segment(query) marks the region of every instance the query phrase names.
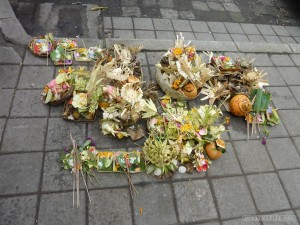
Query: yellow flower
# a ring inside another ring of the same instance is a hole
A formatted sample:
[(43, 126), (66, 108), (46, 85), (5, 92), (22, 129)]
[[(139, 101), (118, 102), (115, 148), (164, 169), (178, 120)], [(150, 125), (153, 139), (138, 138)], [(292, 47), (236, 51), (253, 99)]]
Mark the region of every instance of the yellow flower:
[(172, 52), (175, 56), (175, 57), (179, 56), (183, 54), (183, 49), (181, 48), (174, 48), (172, 51)]
[(191, 124), (185, 124), (180, 127), (180, 130), (183, 134), (185, 132), (189, 132), (191, 130), (192, 126)]

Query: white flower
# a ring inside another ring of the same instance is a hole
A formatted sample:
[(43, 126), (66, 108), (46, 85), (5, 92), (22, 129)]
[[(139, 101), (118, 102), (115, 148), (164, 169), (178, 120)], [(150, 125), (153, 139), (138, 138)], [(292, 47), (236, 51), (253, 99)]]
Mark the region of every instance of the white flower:
[(140, 87), (134, 87), (134, 84), (130, 83), (128, 83), (124, 85), (121, 90), (121, 96), (124, 100), (128, 102), (132, 105), (133, 105), (138, 102), (142, 100), (143, 94), (143, 93)]
[(73, 98), (72, 105), (76, 108), (82, 109), (86, 108), (87, 104), (87, 94), (85, 93), (78, 93), (80, 94), (76, 94)]

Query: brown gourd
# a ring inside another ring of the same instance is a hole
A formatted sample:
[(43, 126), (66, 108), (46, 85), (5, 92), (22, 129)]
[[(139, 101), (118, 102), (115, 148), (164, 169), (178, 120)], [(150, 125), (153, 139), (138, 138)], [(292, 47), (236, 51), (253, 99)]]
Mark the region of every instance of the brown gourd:
[(190, 98), (194, 98), (196, 97), (198, 93), (197, 89), (194, 84), (193, 84), (189, 82), (190, 83), (185, 84), (182, 88), (182, 91), (186, 97)]
[(236, 95), (230, 100), (229, 107), (231, 113), (236, 116), (244, 116), (248, 114), (251, 110), (252, 109), (252, 105), (248, 97), (244, 95), (240, 94)]

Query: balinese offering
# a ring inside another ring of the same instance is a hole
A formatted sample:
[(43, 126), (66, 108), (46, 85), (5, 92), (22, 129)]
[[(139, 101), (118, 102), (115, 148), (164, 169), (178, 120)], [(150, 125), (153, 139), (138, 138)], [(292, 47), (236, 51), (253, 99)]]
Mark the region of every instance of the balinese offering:
[(66, 100), (72, 96), (74, 88), (72, 82), (73, 78), (72, 74), (73, 70), (70, 66), (68, 69), (60, 69), (56, 78), (51, 81), (46, 85), (45, 86), (41, 94), (41, 99), (44, 104), (46, 104), (57, 105), (65, 102), (65, 100)]
[(194, 47), (190, 45), (190, 42), (186, 44), (184, 42), (184, 38), (181, 33), (179, 38), (178, 35), (174, 47), (170, 48), (167, 53), (165, 53), (159, 64), (157, 64), (156, 80), (163, 91), (171, 97), (175, 99), (184, 100), (189, 100), (194, 99), (198, 96), (201, 89), (207, 81), (211, 79), (214, 75), (212, 70), (206, 66), (206, 65), (202, 60), (201, 56), (197, 54)]
[(34, 55), (40, 57), (48, 57), (52, 50), (55, 48), (56, 44), (52, 34), (50, 33), (49, 33), (44, 36), (34, 37), (33, 39), (28, 45), (29, 48)]
[(88, 62), (99, 59), (99, 58), (103, 57), (102, 52), (104, 50), (99, 47), (95, 46), (96, 47), (84, 48), (79, 48), (74, 51), (74, 57), (76, 61)]
[(148, 121), (149, 136), (144, 145), (143, 150), (146, 160), (148, 164), (146, 172), (158, 176), (170, 175), (178, 169), (180, 173), (191, 172), (194, 168), (199, 172), (206, 171), (209, 167), (210, 159), (218, 159), (225, 151), (225, 143), (221, 138), (221, 134), (225, 131), (225, 127), (221, 124), (216, 123), (218, 119), (222, 116), (221, 110), (214, 106), (205, 105), (188, 110), (185, 103), (180, 101), (172, 101), (168, 95), (161, 99), (161, 105), (164, 111), (161, 115), (157, 114), (151, 117)]

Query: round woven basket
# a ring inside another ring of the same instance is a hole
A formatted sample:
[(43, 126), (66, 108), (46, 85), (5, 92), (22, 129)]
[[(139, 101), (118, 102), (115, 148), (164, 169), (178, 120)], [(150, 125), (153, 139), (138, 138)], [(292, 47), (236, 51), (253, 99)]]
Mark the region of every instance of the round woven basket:
[(69, 90), (61, 97), (61, 99), (54, 101), (46, 103), (45, 102), (46, 98), (47, 97), (43, 95), (44, 93), (42, 90), (41, 94), (41, 98), (40, 98), (41, 100), (44, 104), (49, 104), (55, 106), (63, 103), (71, 97), (73, 93), (74, 87), (75, 86), (70, 86)]
[(198, 95), (197, 96), (193, 98), (189, 98), (182, 93), (184, 92), (174, 90), (173, 88), (169, 86), (163, 78), (161, 71), (159, 68), (157, 68), (155, 76), (156, 80), (158, 84), (162, 90), (164, 92), (169, 96), (175, 99), (180, 100), (186, 101), (188, 100), (192, 100), (198, 97), (200, 93), (200, 91), (198, 91)]
[(96, 111), (91, 119), (87, 119), (81, 116), (79, 119), (69, 119), (70, 114), (69, 116), (69, 114), (65, 114), (65, 112), (69, 111), (69, 105), (67, 100), (66, 100), (64, 105), (62, 118), (65, 120), (75, 122), (91, 122), (95, 121), (97, 114), (97, 113)]
[(50, 54), (52, 50), (56, 48), (56, 43), (54, 42), (53, 44), (51, 41), (51, 46), (52, 46), (50, 51), (47, 53), (49, 54), (45, 53), (39, 53), (35, 52), (33, 48), (34, 42), (38, 39), (45, 39), (45, 36), (37, 36), (39, 37), (34, 37), (30, 43), (29, 42), (28, 47), (32, 53), (34, 55), (38, 57), (49, 57)]

